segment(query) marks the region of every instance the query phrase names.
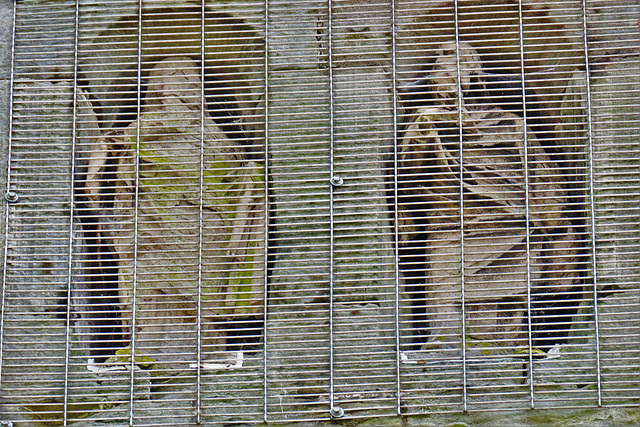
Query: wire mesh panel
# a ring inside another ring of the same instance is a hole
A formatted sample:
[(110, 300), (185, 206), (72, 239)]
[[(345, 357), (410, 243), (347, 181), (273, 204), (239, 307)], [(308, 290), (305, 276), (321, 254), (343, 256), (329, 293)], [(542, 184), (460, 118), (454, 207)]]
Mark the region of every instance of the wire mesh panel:
[[(570, 339), (571, 320), (580, 305), (593, 307), (593, 293), (584, 288), (589, 274), (586, 203), (585, 199), (587, 146), (583, 135), (567, 135), (562, 122), (555, 123), (559, 105), (558, 82), (570, 72), (584, 67), (584, 46), (579, 24), (560, 32), (544, 11), (516, 4), (449, 4), (427, 5), (412, 13), (430, 21), (419, 29), (400, 34), (408, 41), (399, 44), (399, 75), (421, 79), (406, 85), (406, 126), (399, 147), (401, 233), (405, 263), (415, 293), (411, 296), (420, 339), (414, 358), (433, 368), (426, 372), (406, 371), (418, 400), (409, 402), (418, 409), (425, 406), (421, 398), (434, 397), (433, 405), (495, 409), (496, 405), (527, 408), (545, 400), (546, 389), (533, 387), (537, 377), (548, 376), (546, 367), (532, 367), (539, 355), (547, 353), (556, 342), (566, 342), (575, 354), (567, 357), (578, 365), (570, 372), (552, 374), (555, 400), (567, 385), (577, 402), (581, 393), (595, 400), (595, 390), (574, 391), (579, 366), (591, 380), (596, 373), (594, 348)], [(570, 4), (564, 12), (565, 19), (581, 19), (580, 4)], [(571, 123), (573, 127), (587, 119), (578, 112), (567, 113), (580, 118)], [(585, 314), (585, 321), (594, 321), (592, 314)]]
[[(7, 327), (4, 344), (3, 391), (7, 407), (28, 397), (29, 404), (16, 410), (32, 412), (41, 418), (72, 422), (88, 417), (134, 424), (181, 424), (201, 420), (262, 419), (263, 361), (259, 353), (264, 307), (267, 228), (264, 156), (264, 6), (253, 4), (229, 5), (234, 15), (221, 8), (134, 1), (109, 4), (24, 2), (16, 5), (13, 121), (11, 188), (22, 197), (9, 214), (4, 320)], [(38, 373), (33, 387), (25, 388), (22, 378)], [(18, 332), (29, 324), (32, 338)], [(27, 54), (50, 50), (53, 54)], [(242, 398), (242, 405), (228, 404)]]
[(24, 425), (169, 425), (301, 422), (454, 412), (639, 405), (640, 367), (639, 101), (637, 4), (633, 2), (388, 1), (366, 2), (351, 0), (286, 2), (126, 0), (109, 2), (24, 0), (15, 3), (0, 353), (1, 420)]

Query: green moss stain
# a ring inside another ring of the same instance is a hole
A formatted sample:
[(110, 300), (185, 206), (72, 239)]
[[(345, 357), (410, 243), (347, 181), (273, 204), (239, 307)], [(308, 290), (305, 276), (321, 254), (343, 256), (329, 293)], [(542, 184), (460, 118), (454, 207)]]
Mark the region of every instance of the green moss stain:
[[(51, 401), (23, 406), (27, 411), (32, 413), (35, 419), (33, 423), (30, 422), (28, 425), (36, 427), (43, 426), (60, 426), (64, 425), (63, 419), (64, 417), (64, 404), (60, 402)], [(115, 407), (116, 403), (104, 402), (68, 402), (67, 412), (69, 416), (76, 419), (84, 419), (105, 410)]]
[[(200, 120), (176, 119), (171, 114), (146, 110), (141, 117), (141, 136), (137, 139), (135, 122), (126, 129), (129, 155), (138, 156), (138, 178), (141, 208), (146, 219), (138, 224), (144, 236), (139, 242), (138, 265), (138, 282), (144, 282), (149, 275), (154, 275), (154, 280), (161, 280), (166, 287), (182, 287), (194, 289), (198, 286), (198, 275), (184, 267), (184, 258), (193, 256), (188, 251), (197, 251), (197, 220), (200, 207), (204, 208), (204, 251), (206, 256), (216, 257), (218, 263), (227, 263), (217, 272), (204, 272), (201, 283), (201, 299), (221, 314), (235, 314), (254, 311), (265, 279), (255, 272), (263, 267), (256, 264), (258, 247), (254, 231), (241, 229), (240, 217), (246, 218), (247, 224), (261, 224), (265, 220), (254, 213), (264, 203), (261, 192), (264, 187), (264, 165), (246, 159), (239, 148), (230, 146), (234, 141), (210, 139), (205, 141), (204, 154), (202, 150), (199, 129), (193, 125)], [(123, 301), (131, 303), (132, 273), (124, 264), (120, 272), (124, 290)], [(166, 252), (161, 266), (152, 256), (147, 258), (146, 251), (157, 251), (161, 246)], [(136, 181), (131, 172), (132, 166), (124, 164), (119, 173), (121, 178), (127, 177), (130, 182)], [(182, 234), (162, 225), (182, 222), (187, 231)], [(183, 308), (189, 310), (196, 301), (196, 295), (187, 293)], [(173, 250), (184, 253), (178, 260), (170, 255)], [(114, 356), (119, 360), (131, 356), (123, 354)], [(243, 240), (239, 248), (235, 248), (238, 239)], [(230, 247), (232, 237), (235, 245)]]
[[(105, 365), (131, 365), (131, 347), (129, 346), (117, 350), (114, 356), (110, 357), (105, 361)], [(143, 369), (153, 369), (155, 363), (155, 359), (146, 356), (141, 352), (139, 350), (135, 350), (135, 356), (134, 361), (137, 366)]]

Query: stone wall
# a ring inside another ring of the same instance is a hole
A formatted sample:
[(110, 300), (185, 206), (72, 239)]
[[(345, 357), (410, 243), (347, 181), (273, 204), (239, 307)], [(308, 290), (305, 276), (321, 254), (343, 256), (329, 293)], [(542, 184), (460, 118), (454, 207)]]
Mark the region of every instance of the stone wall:
[[(388, 355), (376, 362), (382, 376), (393, 377), (395, 365), (394, 337), (378, 325), (382, 316), (393, 316), (393, 306), (388, 303), (394, 296), (393, 274), (383, 265), (377, 270), (359, 268), (358, 263), (392, 259), (389, 236), (354, 235), (354, 230), (388, 229), (383, 177), (370, 173), (370, 164), (381, 165), (388, 160), (388, 147), (379, 146), (379, 152), (371, 152), (365, 140), (370, 133), (392, 138), (390, 82), (376, 77), (386, 76), (389, 68), (388, 53), (374, 42), (387, 36), (385, 31), (374, 28), (337, 32), (333, 41), (335, 50), (349, 52), (343, 56), (336, 55), (334, 66), (334, 118), (328, 110), (327, 70), (316, 63), (298, 63), (296, 58), (307, 55), (324, 58), (327, 41), (318, 29), (321, 13), (309, 4), (304, 9), (282, 6), (272, 14), (270, 33), (286, 35), (271, 39), (270, 76), (280, 82), (271, 95), (271, 122), (274, 218), (274, 226), (284, 237), (275, 256), (280, 273), (275, 273), (271, 283), (273, 303), (267, 338), (270, 344), (270, 362), (275, 366), (293, 367), (270, 370), (270, 384), (275, 388), (309, 390), (327, 385), (326, 374), (308, 375), (308, 367), (328, 358), (327, 348), (311, 343), (300, 346), (310, 334), (327, 334), (327, 325), (311, 313), (302, 317), (294, 308), (326, 310), (329, 295), (315, 295), (315, 290), (327, 275), (330, 255), (327, 213), (329, 209), (329, 149), (325, 143), (331, 119), (334, 123), (335, 157), (335, 174), (344, 177), (346, 184), (333, 192), (335, 215), (348, 220), (336, 224), (335, 244), (339, 254), (335, 266), (342, 272), (334, 290), (337, 335), (347, 338), (357, 335), (368, 337), (364, 346), (378, 355)], [(619, 164), (599, 171), (605, 176), (623, 176), (625, 185), (632, 189), (637, 184), (638, 150), (637, 134), (628, 129), (629, 123), (640, 122), (640, 102), (637, 98), (619, 102), (614, 94), (637, 90), (638, 77), (627, 73), (635, 67), (618, 64), (638, 64), (638, 47), (621, 46), (610, 40), (595, 39), (592, 44), (596, 55), (593, 82), (614, 81), (618, 88), (593, 94), (594, 110), (605, 118), (594, 122), (594, 139), (601, 143), (596, 154), (603, 164), (618, 162), (622, 156), (629, 156), (621, 171)], [(638, 331), (638, 320), (628, 313), (617, 313), (619, 302), (632, 305), (638, 299), (638, 253), (637, 212), (630, 206), (640, 201), (637, 192), (629, 191), (630, 204), (621, 204), (610, 189), (622, 181), (610, 178), (596, 200), (601, 220), (598, 225), (604, 237), (601, 258), (604, 267), (601, 273), (604, 281), (620, 283), (616, 275), (626, 270), (623, 292), (603, 301), (601, 308), (605, 329)], [(387, 411), (388, 417), (343, 421), (319, 421), (305, 425), (412, 426), (515, 425), (530, 426), (563, 425), (640, 425), (640, 408), (624, 408), (435, 414), (393, 418), (393, 411)], [(6, 167), (9, 91), (10, 42), (13, 0), (0, 0), (0, 144), (2, 162), (0, 188), (6, 188)], [(349, 14), (359, 9), (368, 14), (375, 14), (375, 3), (353, 1), (336, 4), (334, 23), (336, 28), (357, 26)], [(299, 113), (310, 113), (319, 127), (312, 132), (300, 127), (287, 109), (294, 102)], [(361, 362), (353, 347), (343, 352), (336, 351), (336, 365), (357, 366)], [(607, 17), (613, 9), (590, 8), (590, 17), (601, 31), (608, 30)], [(295, 84), (302, 80), (317, 89), (318, 97), (295, 99)], [(230, 402), (244, 393), (251, 395), (257, 388), (226, 392), (222, 383), (208, 390), (224, 395)], [(616, 21), (625, 10), (630, 21), (639, 15), (637, 5), (619, 2)], [(309, 280), (305, 284), (293, 281), (288, 273), (303, 268)], [(605, 361), (625, 345), (612, 341), (603, 356)], [(140, 394), (149, 393), (149, 379), (141, 376), (137, 385)], [(127, 408), (110, 408), (112, 418), (128, 418)], [(349, 369), (337, 369), (336, 384), (340, 386), (341, 374), (349, 386)], [(105, 377), (87, 378), (86, 386), (99, 388)], [(127, 382), (127, 373), (106, 378), (114, 384)], [(303, 186), (325, 189), (307, 196), (298, 191)], [(365, 281), (371, 285), (355, 292), (349, 283)], [(293, 330), (286, 334), (277, 332), (281, 324), (291, 325)], [(315, 228), (309, 228), (308, 222), (296, 220), (315, 216)], [(82, 425), (109, 425), (104, 421), (92, 421), (88, 418)], [(539, 362), (556, 365), (556, 369), (572, 369), (559, 362)], [(170, 416), (177, 416), (168, 405), (160, 410)], [(375, 103), (383, 113), (375, 113), (366, 103)], [(21, 421), (4, 413), (0, 421)], [(273, 405), (284, 396), (275, 394), (269, 398)], [(355, 58), (351, 55), (354, 45), (363, 53)], [(624, 367), (610, 365), (608, 369), (624, 373)], [(625, 212), (621, 221), (611, 219), (620, 211)], [(353, 135), (350, 131), (356, 125), (363, 135)], [(614, 239), (620, 232), (629, 237), (623, 241)], [(52, 321), (52, 331), (61, 328), (60, 322)], [(227, 375), (226, 383), (242, 379)], [(309, 159), (309, 150), (313, 150), (319, 158)], [(126, 400), (126, 396), (114, 395), (109, 401), (116, 399)], [(625, 117), (628, 123), (617, 121), (611, 117)], [(356, 263), (348, 257), (359, 252)], [(3, 242), (5, 228), (2, 222), (0, 231)], [(363, 68), (356, 72), (351, 67), (355, 64)], [(301, 386), (299, 375), (308, 377)], [(616, 61), (606, 60), (608, 55), (615, 55)], [(141, 402), (139, 410), (144, 411), (147, 404)], [(608, 143), (616, 137), (620, 145)], [(637, 346), (637, 337), (628, 339)], [(380, 399), (393, 400), (381, 393)], [(357, 162), (364, 155), (368, 162)], [(322, 250), (308, 250), (312, 245)], [(298, 179), (304, 172), (305, 182)], [(371, 417), (374, 411), (362, 414)]]

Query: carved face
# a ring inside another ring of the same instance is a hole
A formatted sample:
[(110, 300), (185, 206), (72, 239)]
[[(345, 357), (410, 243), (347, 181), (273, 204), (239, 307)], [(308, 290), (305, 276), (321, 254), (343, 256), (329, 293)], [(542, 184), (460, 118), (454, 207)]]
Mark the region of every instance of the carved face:
[(443, 106), (455, 108), (459, 97), (458, 82), (458, 74), (459, 76), (462, 93), (467, 93), (478, 80), (482, 72), (482, 67), (479, 55), (474, 48), (465, 43), (459, 43), (457, 47), (455, 43), (450, 42), (442, 45), (436, 53), (437, 57), (433, 70), (430, 74), (431, 79), (435, 85), (432, 91)]
[(165, 109), (171, 110), (179, 106), (191, 110), (199, 110), (201, 103), (201, 92), (202, 84), (198, 64), (192, 59), (188, 57), (177, 57), (164, 60), (157, 64), (150, 72), (148, 78), (148, 86), (145, 100), (146, 110), (152, 109), (156, 106), (161, 106)]

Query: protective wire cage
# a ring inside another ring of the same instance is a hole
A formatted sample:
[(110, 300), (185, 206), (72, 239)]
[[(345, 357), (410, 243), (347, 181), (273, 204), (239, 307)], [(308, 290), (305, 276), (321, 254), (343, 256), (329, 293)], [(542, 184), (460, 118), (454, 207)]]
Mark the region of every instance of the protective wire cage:
[(287, 422), (479, 411), (639, 406), (640, 391), (640, 99), (638, 1), (407, 1), (316, 1), (22, 0), (15, 3), (1, 323), (1, 421), (25, 425), (167, 425)]

